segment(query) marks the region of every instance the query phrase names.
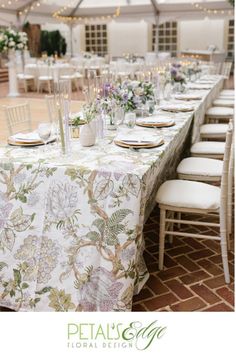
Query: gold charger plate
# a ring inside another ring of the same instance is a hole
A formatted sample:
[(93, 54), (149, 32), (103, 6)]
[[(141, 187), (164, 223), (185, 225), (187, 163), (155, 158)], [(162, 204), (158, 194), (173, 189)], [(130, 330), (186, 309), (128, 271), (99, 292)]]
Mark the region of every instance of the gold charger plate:
[(175, 123), (174, 121), (168, 122), (152, 123), (148, 122), (150, 123), (140, 122), (140, 123), (136, 121), (136, 125), (138, 126), (145, 127), (160, 127), (158, 128), (166, 127), (170, 127), (176, 124)]
[(186, 97), (182, 96), (184, 97), (179, 96), (181, 97), (176, 96), (175, 99), (183, 101), (199, 100), (200, 100), (203, 98), (198, 96), (187, 97), (186, 95)]
[(132, 148), (136, 149), (143, 148), (152, 148), (160, 146), (164, 144), (164, 140), (162, 138), (159, 142), (155, 143), (143, 144), (139, 144), (141, 145), (135, 144), (136, 145), (126, 143), (123, 141), (118, 140), (114, 140), (114, 143), (118, 146), (126, 148)]
[(160, 108), (164, 111), (176, 113), (185, 112), (189, 112), (194, 110), (194, 108), (192, 107), (187, 108), (187, 107), (183, 109), (184, 108), (180, 109), (164, 108), (166, 107), (162, 108)]
[[(8, 138), (8, 144), (14, 146), (25, 146), (23, 147), (29, 146), (27, 147), (40, 146), (45, 144), (41, 141), (28, 142), (26, 141), (15, 141), (14, 139)], [(55, 138), (54, 138), (50, 140), (47, 144), (54, 142), (57, 139)]]

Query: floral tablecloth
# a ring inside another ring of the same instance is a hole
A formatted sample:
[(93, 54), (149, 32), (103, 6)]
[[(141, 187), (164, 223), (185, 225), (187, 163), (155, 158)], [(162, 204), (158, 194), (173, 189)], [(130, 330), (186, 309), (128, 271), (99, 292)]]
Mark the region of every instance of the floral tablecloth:
[(130, 311), (132, 307), (132, 298), (142, 287), (149, 275), (142, 256), (144, 248), (143, 225), (155, 202), (155, 193), (159, 185), (167, 178), (175, 173), (175, 169), (183, 150), (185, 142), (188, 137), (195, 112), (208, 96), (209, 91), (204, 91), (202, 102), (194, 101), (195, 111), (184, 113), (159, 113), (175, 119), (175, 125), (169, 128), (155, 129), (136, 127), (137, 134), (149, 133), (163, 136), (165, 144), (157, 148), (136, 150), (122, 148), (114, 144), (112, 135), (90, 148), (82, 148), (78, 142), (73, 142), (71, 155), (64, 157), (60, 156), (56, 147), (49, 148), (46, 153), (40, 148), (22, 148), (6, 147), (0, 148), (0, 305), (20, 311)]

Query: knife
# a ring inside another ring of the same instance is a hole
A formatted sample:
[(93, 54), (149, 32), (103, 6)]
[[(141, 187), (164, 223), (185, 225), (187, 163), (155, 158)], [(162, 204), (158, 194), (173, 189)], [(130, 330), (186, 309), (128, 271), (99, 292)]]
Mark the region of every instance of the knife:
[(148, 141), (142, 140), (126, 140), (122, 139), (121, 141), (123, 142), (132, 143), (136, 142), (137, 143), (156, 143), (154, 141), (150, 141), (146, 140)]

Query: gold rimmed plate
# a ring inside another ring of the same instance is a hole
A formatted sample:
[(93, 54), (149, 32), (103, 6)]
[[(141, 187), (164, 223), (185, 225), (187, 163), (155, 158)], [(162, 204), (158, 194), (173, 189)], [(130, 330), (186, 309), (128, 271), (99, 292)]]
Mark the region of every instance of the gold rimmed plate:
[(156, 128), (170, 127), (174, 125), (175, 125), (175, 121), (173, 120), (161, 121), (158, 122), (158, 120), (149, 121), (145, 122), (144, 120), (140, 121), (137, 120), (136, 123), (137, 126), (146, 127), (158, 127)]
[(186, 95), (177, 95), (176, 94), (175, 99), (183, 101), (199, 100), (203, 99), (202, 98), (201, 96), (196, 96), (192, 95), (194, 96), (188, 95), (190, 96)]
[[(14, 140), (13, 138), (9, 137), (8, 140), (8, 144), (14, 146), (31, 147), (44, 145), (44, 144), (41, 140), (35, 141), (24, 141)], [(56, 138), (57, 137), (54, 137), (50, 139), (48, 143), (52, 143), (55, 142)]]
[(164, 111), (176, 113), (183, 112), (190, 112), (194, 110), (194, 107), (175, 107), (168, 106), (160, 108)]
[(164, 140), (161, 138), (160, 140), (155, 142), (156, 141), (144, 143), (142, 142), (139, 143), (137, 140), (137, 142), (126, 140), (114, 140), (114, 143), (118, 146), (126, 148), (132, 148), (136, 149), (145, 148), (154, 148), (160, 146), (164, 144)]

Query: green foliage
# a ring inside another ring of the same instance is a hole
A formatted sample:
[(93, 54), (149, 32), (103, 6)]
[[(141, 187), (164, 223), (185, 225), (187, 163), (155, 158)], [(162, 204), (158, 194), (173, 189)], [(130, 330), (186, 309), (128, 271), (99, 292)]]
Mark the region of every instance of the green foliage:
[(67, 47), (65, 39), (61, 34), (59, 30), (55, 30), (57, 31), (41, 31), (41, 52), (46, 51), (49, 56), (55, 54), (56, 51), (59, 56), (64, 55), (65, 55), (66, 51), (66, 47)]

